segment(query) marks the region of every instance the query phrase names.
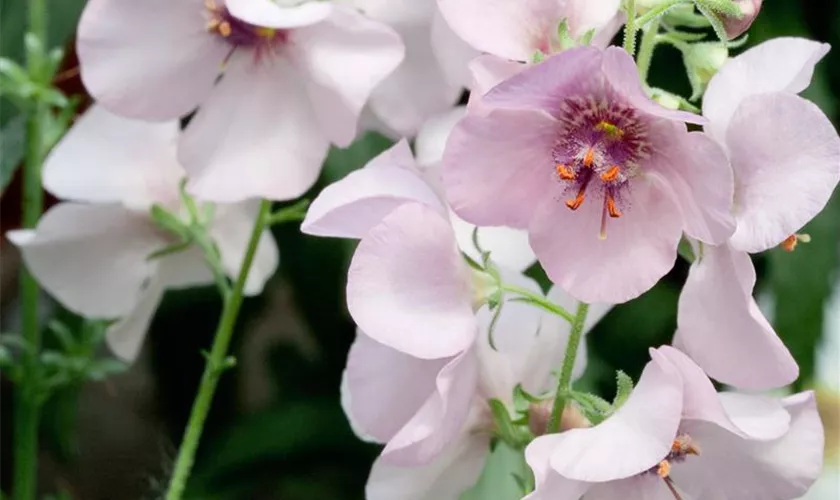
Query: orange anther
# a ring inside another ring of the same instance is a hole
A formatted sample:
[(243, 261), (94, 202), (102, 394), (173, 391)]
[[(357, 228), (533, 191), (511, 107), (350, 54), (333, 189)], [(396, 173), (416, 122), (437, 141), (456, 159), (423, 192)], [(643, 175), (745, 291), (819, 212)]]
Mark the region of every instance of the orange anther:
[(211, 11), (215, 11), (218, 9), (214, 0), (205, 0), (204, 4), (207, 9)]
[(224, 21), (219, 24), (218, 29), (219, 33), (224, 37), (227, 37), (231, 35), (232, 29), (229, 22), (225, 21)]
[(574, 180), (576, 177), (574, 171), (569, 168), (565, 165), (561, 164), (556, 164), (556, 171), (558, 175), (561, 179), (568, 180)]
[(657, 475), (664, 479), (670, 477), (671, 468), (671, 464), (666, 460), (662, 460), (659, 464), (657, 468)]
[(610, 182), (616, 180), (620, 171), (620, 169), (618, 166), (614, 165), (607, 171), (601, 174), (600, 177), (604, 182)]
[(594, 159), (595, 153), (594, 149), (590, 147), (586, 152), (583, 159), (583, 163), (585, 167), (591, 167), (594, 162)]
[(215, 31), (218, 29), (221, 22), (218, 18), (214, 17), (208, 21), (207, 26), (207, 30), (213, 32), (211, 31)]
[(581, 190), (574, 199), (567, 200), (565, 203), (572, 210), (577, 210), (582, 204), (585, 198), (585, 193)]
[(613, 197), (607, 194), (606, 199), (606, 204), (608, 213), (610, 217), (614, 218), (618, 218), (622, 216), (621, 211), (617, 207), (615, 201)]

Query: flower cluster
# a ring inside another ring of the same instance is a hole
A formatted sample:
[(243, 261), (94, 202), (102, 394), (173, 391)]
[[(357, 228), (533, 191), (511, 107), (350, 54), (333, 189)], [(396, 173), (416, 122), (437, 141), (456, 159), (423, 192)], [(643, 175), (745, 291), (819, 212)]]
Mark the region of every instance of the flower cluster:
[[(47, 212), (36, 229), (10, 233), (32, 273), (57, 300), (81, 315), (112, 320), (107, 338), (116, 354), (132, 360), (164, 290), (216, 283), (227, 298), (230, 280), (241, 281), (241, 294), (258, 294), (278, 264), (277, 248), (265, 228), (265, 202), (298, 199), (314, 185), (330, 145), (347, 147), (365, 127), (400, 138), (392, 147), (315, 197), (300, 230), (312, 236), (359, 239), (347, 276), (347, 307), (358, 328), (344, 374), (340, 401), (356, 434), (384, 446), (371, 471), (366, 493), (370, 500), (456, 499), (477, 481), (492, 445), (501, 442), (524, 455), (532, 475), (520, 479), (525, 499), (795, 499), (804, 494), (821, 471), (823, 433), (811, 392), (779, 398), (755, 393), (783, 388), (798, 378), (798, 366), (752, 298), (757, 275), (749, 255), (808, 239), (798, 232), (824, 208), (840, 179), (840, 138), (825, 114), (800, 94), (829, 46), (800, 38), (772, 39), (729, 59), (729, 40), (747, 31), (762, 2), (722, 0), (620, 2), (616, 0), (341, 0), (293, 2), (281, 0), (90, 0), (79, 25), (78, 48), (83, 83), (97, 102), (53, 150), (44, 169), (44, 187), (66, 201)], [(681, 253), (692, 263), (680, 299), (674, 345), (657, 347), (636, 385), (622, 372), (613, 402), (573, 388), (586, 365), (584, 334), (615, 305), (639, 298), (670, 271)], [(700, 20), (720, 36), (714, 57), (701, 61), (702, 110), (674, 95), (648, 86), (645, 76), (656, 43), (692, 50), (682, 26)], [(553, 284), (546, 290), (524, 272), (538, 264)], [(638, 60), (634, 59), (637, 29), (645, 30)], [(609, 46), (624, 25), (625, 47)], [(464, 88), (471, 92), (465, 106), (456, 106)], [(712, 379), (732, 389), (718, 393)]]

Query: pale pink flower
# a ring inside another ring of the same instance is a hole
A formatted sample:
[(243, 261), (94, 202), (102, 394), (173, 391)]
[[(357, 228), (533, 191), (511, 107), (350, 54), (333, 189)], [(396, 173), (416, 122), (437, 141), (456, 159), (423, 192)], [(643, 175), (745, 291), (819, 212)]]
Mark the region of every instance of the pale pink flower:
[(777, 38), (761, 44), (730, 60), (710, 82), (703, 103), (703, 115), (709, 120), (705, 131), (726, 148), (735, 174), (734, 212), (738, 226), (729, 243), (737, 250), (760, 252), (778, 245), (801, 228), (824, 208), (840, 179), (840, 138), (830, 121), (817, 106), (797, 95), (808, 87), (816, 64), (829, 51), (829, 45), (798, 38)]
[(622, 407), (598, 426), (539, 437), (526, 449), (526, 458), (536, 477), (537, 489), (526, 499), (577, 500), (604, 500), (618, 498), (630, 500), (792, 500), (804, 494), (819, 474), (822, 466), (823, 431), (812, 392), (802, 393), (780, 400), (761, 396), (732, 393), (717, 393), (704, 372), (686, 356), (673, 348), (664, 347), (651, 352), (653, 360), (648, 364), (632, 395)]
[(712, 378), (739, 387), (753, 389), (781, 387), (794, 381), (798, 375), (797, 365), (751, 297), (756, 274), (747, 252), (759, 252), (774, 247), (799, 230), (823, 209), (840, 179), (840, 140), (830, 121), (815, 105), (795, 95), (808, 86), (815, 64), (828, 52), (828, 45), (797, 38), (780, 38), (762, 44), (732, 59), (712, 80), (704, 100), (704, 115), (710, 120), (705, 130), (727, 150), (735, 175), (734, 211), (737, 227), (728, 244), (718, 247), (703, 245), (680, 297), (678, 331), (675, 340)]
[[(359, 238), (397, 207), (408, 202), (419, 202), (431, 208), (449, 220), (461, 250), (474, 259), (481, 260), (473, 244), (472, 237), (475, 226), (464, 221), (448, 210), (440, 185), (440, 160), (446, 141), (453, 126), (463, 115), (463, 108), (456, 108), (450, 112), (430, 120), (419, 131), (416, 142), (417, 156), (416, 160), (406, 141), (402, 139), (391, 148), (369, 162), (365, 167), (326, 187), (313, 202), (301, 227), (303, 232), (320, 236)], [(495, 262), (512, 269), (524, 270), (536, 261), (524, 231), (503, 227), (488, 227), (479, 229), (480, 242), (485, 250), (490, 251)]]
[[(107, 343), (118, 356), (131, 360), (137, 355), (149, 323), (165, 289), (175, 289), (211, 284), (213, 278), (200, 252), (194, 248), (152, 259), (150, 255), (178, 242), (176, 237), (163, 231), (151, 221), (149, 210), (155, 203), (177, 214), (184, 214), (178, 186), (185, 173), (176, 160), (176, 146), (179, 134), (178, 122), (147, 123), (128, 120), (111, 114), (96, 105), (86, 113), (57, 145), (46, 160), (42, 178), (46, 189), (58, 197), (68, 200), (55, 206), (44, 215), (36, 229), (12, 231), (7, 236), (21, 251), (27, 267), (46, 290), (70, 311), (91, 318), (120, 320), (107, 331)], [(215, 207), (210, 234), (218, 246), (228, 276), (237, 276), (258, 208), (255, 201)], [(249, 295), (258, 295), (278, 264), (277, 247), (267, 231), (261, 239), (245, 291)]]
[(504, 81), (483, 97), (488, 112), (468, 115), (455, 127), (444, 156), (444, 183), (451, 208), (467, 221), (479, 225), (503, 225), (528, 229), (531, 245), (552, 281), (583, 302), (625, 302), (645, 292), (673, 267), (682, 232), (707, 243), (723, 243), (732, 233), (732, 173), (723, 150), (702, 132), (688, 133), (683, 122), (704, 123), (703, 117), (663, 108), (644, 95), (634, 62), (623, 49), (583, 47), (565, 51)]
[[(491, 418), (486, 399), (497, 398), (511, 406), (513, 390), (518, 382), (531, 393), (542, 394), (553, 386), (551, 372), (561, 363), (570, 325), (563, 320), (523, 303), (507, 302), (493, 333), (495, 350), (490, 347), (488, 333), (490, 314), (485, 308), (476, 312), (477, 299), (483, 296), (482, 280), (472, 281), (471, 273), (458, 252), (452, 232), (444, 217), (423, 204), (406, 203), (391, 212), (363, 238), (352, 261), (348, 283), (348, 306), (360, 329), (350, 353), (343, 383), (343, 404), (357, 434), (386, 446), (375, 463), (367, 487), (368, 499), (421, 499), (454, 498), (475, 482), (489, 449)], [(539, 293), (535, 282), (514, 273), (503, 273), (504, 280)], [(558, 289), (549, 297), (569, 308), (573, 300)], [(609, 307), (596, 306), (587, 325), (587, 329), (603, 315)], [(579, 376), (585, 365), (585, 354), (580, 352), (575, 372)]]
[(79, 25), (78, 46), (83, 81), (90, 93), (109, 109), (126, 117), (155, 121), (172, 120), (199, 108), (179, 142), (178, 157), (190, 176), (190, 190), (204, 199), (227, 202), (254, 197), (289, 199), (299, 197), (315, 182), (330, 143), (345, 147), (355, 138), (358, 115), (373, 90), (403, 60), (403, 45), (394, 31), (345, 6), (318, 1), (285, 8), (269, 0), (146, 0), (92, 0), (86, 7)]

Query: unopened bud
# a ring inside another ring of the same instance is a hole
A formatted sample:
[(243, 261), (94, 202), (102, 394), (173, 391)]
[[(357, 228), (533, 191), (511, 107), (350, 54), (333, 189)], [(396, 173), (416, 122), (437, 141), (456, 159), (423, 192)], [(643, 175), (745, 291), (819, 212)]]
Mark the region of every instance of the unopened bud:
[(740, 18), (733, 16), (722, 16), (723, 25), (727, 35), (730, 40), (734, 39), (747, 31), (750, 27), (760, 12), (763, 0), (734, 0), (734, 2), (739, 8), (742, 14)]
[(725, 44), (720, 42), (708, 42), (688, 45), (683, 51), (683, 59), (692, 88), (692, 95), (690, 99), (694, 100), (700, 97), (704, 92), (708, 84), (721, 68), (729, 59), (729, 51)]
[[(540, 436), (546, 434), (553, 407), (553, 401), (543, 401), (536, 404), (532, 404), (529, 409), (529, 419), (528, 417), (529, 428), (535, 436)], [(560, 421), (559, 431), (564, 431), (576, 428), (586, 428), (591, 427), (591, 423), (579, 410), (575, 405), (570, 403), (566, 407), (563, 412)]]

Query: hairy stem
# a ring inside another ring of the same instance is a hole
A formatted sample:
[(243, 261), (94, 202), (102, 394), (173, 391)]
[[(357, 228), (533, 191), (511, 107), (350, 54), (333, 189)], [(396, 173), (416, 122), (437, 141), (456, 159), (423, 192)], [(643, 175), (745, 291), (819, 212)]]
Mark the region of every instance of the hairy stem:
[(584, 327), (589, 307), (585, 302), (579, 302), (576, 313), (572, 322), (571, 333), (566, 347), (552, 410), (547, 427), (547, 433), (553, 433), (558, 432), (562, 415), (566, 405), (571, 387), (572, 375), (579, 346), (582, 340)]
[(221, 375), (230, 365), (227, 358), (227, 353), (243, 298), (244, 287), (254, 259), (260, 239), (268, 221), (271, 205), (269, 201), (263, 200), (260, 206), (259, 214), (252, 230), (240, 272), (229, 294), (224, 294), (224, 305), (213, 343), (184, 434), (166, 495), (166, 500), (179, 500), (183, 495), (194, 461), (206, 418), (211, 407), (214, 393)]
[[(20, 273), (21, 333), (27, 347), (23, 355), (23, 376), (17, 391), (15, 408), (13, 441), (14, 449), (14, 468), (13, 491), (16, 500), (30, 500), (35, 498), (38, 460), (38, 432), (41, 408), (39, 355), (41, 344), (41, 337), (38, 319), (39, 288), (37, 282), (23, 265)], [(41, 171), (46, 151), (46, 123), (50, 106), (37, 97), (32, 104), (27, 121), (26, 156), (23, 174), (23, 197), (22, 208), (24, 228), (35, 228), (43, 210), (43, 195), (41, 185)], [(47, 84), (49, 79), (45, 50), (47, 26), (46, 0), (29, 0), (28, 18), (29, 32), (41, 42), (36, 49), (28, 52), (27, 67), (31, 80)]]

